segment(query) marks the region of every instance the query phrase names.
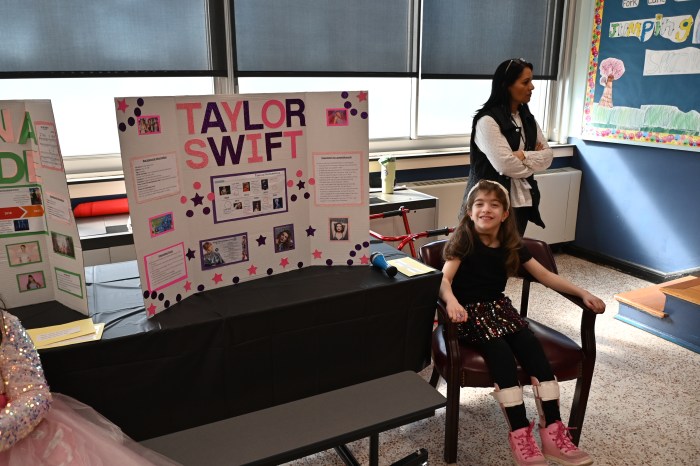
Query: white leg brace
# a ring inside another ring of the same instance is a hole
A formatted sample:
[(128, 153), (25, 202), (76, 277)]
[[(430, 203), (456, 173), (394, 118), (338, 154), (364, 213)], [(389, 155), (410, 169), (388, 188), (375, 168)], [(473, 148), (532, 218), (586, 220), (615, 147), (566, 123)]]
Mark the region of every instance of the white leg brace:
[(523, 394), (522, 387), (518, 386), (519, 387), (513, 387), (501, 390), (497, 388), (497, 389), (490, 393), (503, 407), (509, 407), (516, 406), (523, 403)]
[(551, 381), (540, 382), (534, 377), (531, 378), (533, 391), (539, 416), (539, 423), (541, 427), (546, 427), (546, 421), (544, 411), (542, 405), (542, 401), (547, 401), (558, 400), (560, 396), (558, 381), (556, 379)]

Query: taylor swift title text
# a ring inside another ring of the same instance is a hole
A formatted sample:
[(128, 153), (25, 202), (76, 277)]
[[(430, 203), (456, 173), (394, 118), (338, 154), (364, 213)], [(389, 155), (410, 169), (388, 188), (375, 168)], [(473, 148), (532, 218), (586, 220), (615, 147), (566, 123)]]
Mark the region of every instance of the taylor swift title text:
[[(184, 151), (190, 157), (185, 162), (191, 169), (202, 169), (209, 165), (211, 158), (219, 166), (240, 164), (243, 155), (246, 163), (257, 163), (273, 161), (276, 157), (283, 158), (297, 158), (297, 139), (303, 136), (304, 132), (300, 129), (292, 129), (306, 126), (304, 100), (291, 98), (283, 100), (266, 100), (261, 105), (253, 105), (247, 100), (236, 101), (233, 106), (228, 102), (207, 102), (205, 106), (200, 102), (181, 102), (176, 105), (178, 112), (184, 112), (187, 124), (187, 134), (193, 136), (184, 143)], [(216, 133), (216, 137), (208, 134)]]

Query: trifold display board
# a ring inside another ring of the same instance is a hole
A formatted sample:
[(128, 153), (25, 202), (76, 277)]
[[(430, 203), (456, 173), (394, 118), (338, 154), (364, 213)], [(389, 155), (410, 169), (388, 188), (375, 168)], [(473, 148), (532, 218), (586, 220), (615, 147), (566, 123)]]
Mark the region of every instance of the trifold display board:
[(50, 101), (0, 101), (0, 274), (0, 294), (8, 308), (55, 300), (86, 315), (88, 311), (82, 250), (77, 228), (73, 215), (52, 107)]
[(367, 265), (369, 261), (367, 91), (353, 92), (115, 98), (115, 103), (125, 181), (145, 305), (150, 317), (193, 294), (314, 265), (335, 266)]

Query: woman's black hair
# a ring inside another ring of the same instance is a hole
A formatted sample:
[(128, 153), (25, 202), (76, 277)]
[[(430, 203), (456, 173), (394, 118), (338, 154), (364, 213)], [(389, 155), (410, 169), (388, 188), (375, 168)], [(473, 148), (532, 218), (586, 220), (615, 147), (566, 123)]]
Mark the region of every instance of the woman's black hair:
[[(475, 115), (474, 119), (475, 123), (484, 112), (494, 107), (501, 107), (507, 109), (510, 114), (510, 94), (508, 89), (520, 76), (525, 68), (533, 69), (533, 65), (525, 60), (519, 58), (515, 58), (504, 61), (500, 64), (493, 75), (491, 93), (488, 99)], [(527, 107), (527, 103), (522, 105)]]

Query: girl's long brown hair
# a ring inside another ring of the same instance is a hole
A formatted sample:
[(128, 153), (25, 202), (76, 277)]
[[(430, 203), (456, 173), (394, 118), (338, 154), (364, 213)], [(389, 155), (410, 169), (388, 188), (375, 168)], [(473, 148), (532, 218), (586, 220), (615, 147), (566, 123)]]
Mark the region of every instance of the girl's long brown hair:
[(515, 276), (520, 265), (518, 250), (521, 245), (521, 239), (517, 229), (514, 212), (506, 196), (506, 191), (498, 183), (487, 180), (480, 180), (468, 197), (465, 209), (465, 213), (444, 248), (443, 255), (444, 260), (457, 259), (462, 259), (474, 252), (474, 244), (478, 237), (473, 221), (467, 213), (471, 210), (479, 192), (487, 193), (495, 193), (497, 199), (504, 206), (509, 206), (509, 215), (501, 225), (497, 235), (500, 244), (506, 251), (506, 258), (505, 265), (508, 276)]

